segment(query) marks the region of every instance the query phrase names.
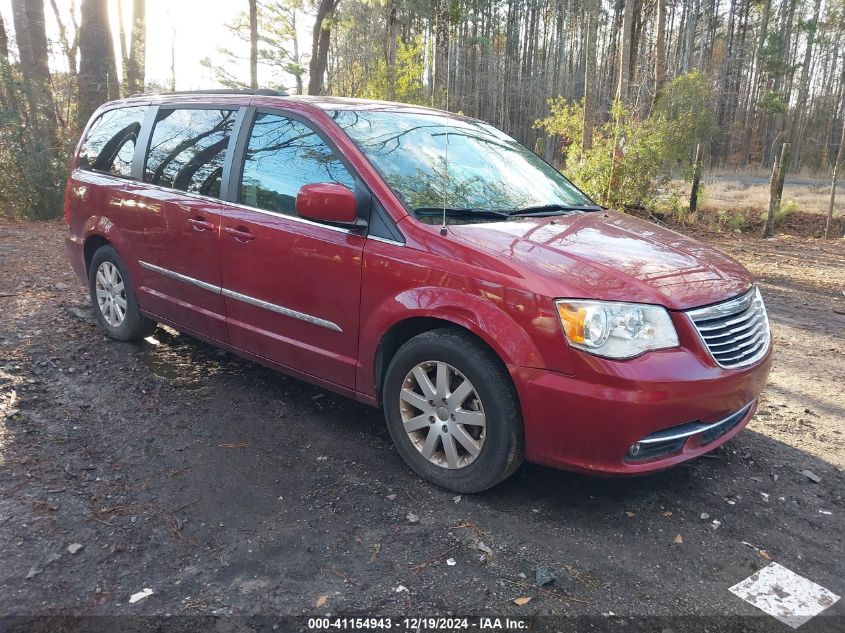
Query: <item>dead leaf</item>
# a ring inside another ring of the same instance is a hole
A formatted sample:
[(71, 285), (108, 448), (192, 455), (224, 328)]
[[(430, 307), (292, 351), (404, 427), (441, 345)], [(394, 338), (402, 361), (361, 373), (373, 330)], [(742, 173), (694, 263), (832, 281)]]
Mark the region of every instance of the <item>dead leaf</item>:
[(319, 608), (323, 606), (327, 601), (327, 597), (326, 595), (322, 595), (316, 598), (315, 603), (314, 602), (315, 608)]
[(634, 517), (636, 516), (634, 512), (626, 511), (625, 514), (630, 518)]
[(766, 560), (771, 560), (771, 557), (766, 550), (759, 549), (757, 553), (762, 558)]
[(683, 543), (683, 539), (681, 535), (679, 534), (677, 534), (674, 539), (674, 542), (677, 544), (681, 544)]
[(663, 516), (666, 517), (671, 517), (673, 513), (670, 511), (665, 511), (667, 512), (663, 512)]
[(513, 601), (516, 605), (521, 606), (522, 606), (526, 604), (531, 601), (532, 597), (518, 597), (513, 600)]

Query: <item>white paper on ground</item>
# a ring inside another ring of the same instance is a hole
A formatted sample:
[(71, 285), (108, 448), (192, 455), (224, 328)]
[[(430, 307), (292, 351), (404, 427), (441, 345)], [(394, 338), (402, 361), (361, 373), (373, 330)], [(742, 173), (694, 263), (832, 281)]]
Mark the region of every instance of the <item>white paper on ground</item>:
[(835, 603), (841, 598), (821, 586), (799, 575), (774, 562), (729, 589), (732, 593), (793, 628), (797, 628)]
[(129, 599), (129, 603), (132, 604), (137, 602), (146, 598), (154, 593), (151, 588), (145, 588), (141, 591), (131, 595)]

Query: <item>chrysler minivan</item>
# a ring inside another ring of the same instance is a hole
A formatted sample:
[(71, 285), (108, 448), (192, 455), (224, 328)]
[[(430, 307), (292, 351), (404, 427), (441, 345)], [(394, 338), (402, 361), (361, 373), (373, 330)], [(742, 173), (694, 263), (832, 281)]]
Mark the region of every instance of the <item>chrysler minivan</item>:
[(139, 96), (105, 104), (91, 118), (78, 147), (66, 188), (67, 247), (74, 270), (88, 286), (98, 321), (107, 335), (122, 342), (149, 336), (158, 322), (244, 357), (381, 409), (399, 455), (423, 478), (457, 492), (479, 492), (505, 479), (525, 460), (586, 473), (626, 475), (654, 472), (711, 451), (740, 432), (752, 416), (771, 367), (771, 336), (763, 299), (750, 274), (738, 262), (710, 247), (666, 229), (596, 205), (553, 167), (498, 129), (481, 121), (419, 106), (340, 98), (288, 96), (270, 91), (213, 91)]

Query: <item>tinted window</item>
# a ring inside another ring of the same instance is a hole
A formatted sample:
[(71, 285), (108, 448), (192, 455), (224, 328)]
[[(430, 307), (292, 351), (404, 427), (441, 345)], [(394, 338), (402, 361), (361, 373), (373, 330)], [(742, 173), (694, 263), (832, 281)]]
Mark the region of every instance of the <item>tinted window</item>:
[(123, 177), (130, 177), (135, 144), (146, 112), (146, 107), (134, 107), (110, 110), (102, 114), (93, 125), (80, 149), (78, 167), (83, 170), (107, 173)]
[(235, 110), (197, 109), (161, 109), (157, 115), (146, 163), (144, 177), (145, 182), (210, 196), (219, 197), (224, 159), (235, 118)]
[(243, 204), (284, 214), (295, 215), (295, 199), (300, 188), (306, 184), (333, 182), (341, 184), (350, 189), (354, 187), (353, 178), (331, 149), (312, 129), (297, 121), (277, 115), (259, 113), (254, 123), (246, 152), (240, 194), (240, 200)]

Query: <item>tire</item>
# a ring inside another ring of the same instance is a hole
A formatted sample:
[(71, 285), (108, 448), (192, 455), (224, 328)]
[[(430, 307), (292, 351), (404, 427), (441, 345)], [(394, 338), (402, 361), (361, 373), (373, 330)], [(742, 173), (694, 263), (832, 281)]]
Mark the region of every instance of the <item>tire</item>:
[[(397, 450), (409, 466), (424, 479), (454, 492), (473, 493), (484, 491), (509, 477), (523, 461), (524, 443), (521, 411), (515, 389), (504, 365), (492, 351), (468, 332), (454, 328), (444, 328), (420, 334), (406, 342), (394, 355), (386, 372), (383, 391), (383, 404), (387, 426)], [(440, 439), (433, 439), (431, 433), (436, 433)], [(447, 443), (455, 448), (447, 452)], [(435, 400), (424, 400), (428, 396), (434, 396)], [(461, 386), (467, 380), (471, 386)]]
[[(156, 327), (155, 322), (143, 316), (140, 312), (137, 300), (126, 266), (111, 245), (103, 245), (94, 253), (89, 269), (89, 289), (96, 320), (109, 337), (121, 341), (130, 341), (140, 339), (150, 335)], [(105, 294), (98, 298), (98, 292)]]

